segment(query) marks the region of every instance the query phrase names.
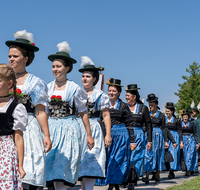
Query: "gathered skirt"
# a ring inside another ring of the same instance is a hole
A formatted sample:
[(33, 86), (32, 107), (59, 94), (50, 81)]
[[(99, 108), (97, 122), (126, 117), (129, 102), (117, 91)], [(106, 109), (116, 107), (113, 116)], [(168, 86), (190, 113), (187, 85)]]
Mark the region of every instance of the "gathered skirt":
[(89, 120), (90, 124), (91, 132), (95, 143), (93, 148), (90, 151), (87, 145), (87, 135), (84, 124), (83, 123), (81, 119), (77, 119), (80, 124), (81, 132), (81, 159), (79, 169), (79, 179), (86, 178), (100, 178), (105, 179), (106, 159), (106, 153), (103, 133), (100, 124), (97, 120), (97, 118), (90, 118)]
[(183, 142), (184, 146), (183, 150), (185, 163), (187, 167), (187, 170), (190, 171), (195, 171), (197, 170), (198, 158), (198, 150), (196, 148), (196, 142), (194, 138), (193, 134), (189, 135), (182, 135), (183, 137)]
[(17, 190), (21, 190), (22, 188), (22, 184), (21, 179), (19, 174), (18, 161), (17, 150), (13, 140), (13, 136), (11, 135), (8, 135), (4, 136), (0, 136), (0, 189)]
[(46, 167), (45, 169), (46, 161), (46, 154), (44, 149), (43, 138), (43, 134), (40, 126), (37, 120), (33, 115), (34, 114), (29, 114), (28, 117), (28, 124), (26, 128), (26, 131), (23, 132), (24, 144), (24, 161), (23, 163), (24, 169), (26, 173), (25, 177), (23, 179), (23, 183), (25, 183), (36, 186), (40, 186), (45, 187), (46, 183)]
[(134, 133), (136, 144), (137, 146), (135, 150), (131, 152), (130, 162), (130, 166), (134, 165), (138, 175), (138, 177), (143, 175), (144, 173), (144, 164), (145, 148), (146, 144), (145, 143), (145, 137), (142, 127), (134, 127)]
[(62, 182), (66, 185), (70, 186), (74, 186), (78, 179), (78, 174), (81, 155), (81, 137), (80, 126), (78, 122), (75, 117), (76, 116), (70, 116), (63, 118), (59, 119), (49, 118), (48, 122), (49, 122), (50, 137), (52, 142), (52, 148), (46, 157), (47, 164), (46, 167), (47, 174), (46, 176), (47, 186), (54, 182)]
[(157, 170), (161, 171), (166, 169), (164, 161), (165, 147), (164, 136), (162, 131), (159, 127), (155, 127), (153, 128), (152, 141), (152, 148), (149, 152), (146, 147), (145, 152), (145, 163), (144, 170), (147, 171), (152, 172)]
[(171, 133), (173, 137), (177, 144), (177, 146), (178, 147), (174, 148), (172, 142), (168, 140), (169, 147), (168, 150), (172, 154), (174, 161), (172, 162), (170, 162), (170, 170), (180, 170), (180, 142), (179, 133), (178, 135), (177, 131), (174, 131), (170, 130)]
[(111, 146), (108, 147), (107, 170), (106, 179), (96, 179), (95, 184), (98, 185), (116, 184), (120, 184), (123, 182), (125, 182), (129, 172), (130, 164), (130, 140), (128, 131), (125, 124), (120, 124), (116, 125), (112, 125), (111, 132), (112, 142)]

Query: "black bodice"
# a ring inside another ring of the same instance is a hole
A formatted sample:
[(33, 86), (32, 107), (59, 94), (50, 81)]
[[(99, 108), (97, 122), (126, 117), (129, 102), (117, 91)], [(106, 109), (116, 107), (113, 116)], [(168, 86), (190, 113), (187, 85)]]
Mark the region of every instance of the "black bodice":
[(57, 119), (62, 117), (66, 117), (70, 116), (75, 115), (75, 108), (74, 103), (72, 107), (69, 105), (69, 102), (63, 101), (58, 101), (60, 102), (54, 101), (50, 101), (49, 104), (50, 117), (53, 117)]
[(13, 118), (12, 114), (15, 108), (18, 104), (16, 101), (12, 101), (12, 102), (8, 108), (6, 112), (7, 113), (0, 113), (0, 122), (1, 120), (0, 129), (0, 136), (7, 135), (15, 134), (14, 133), (15, 131), (13, 129), (14, 118)]
[(130, 140), (131, 143), (135, 143), (134, 133), (132, 125), (133, 120), (131, 112), (127, 104), (121, 101), (121, 99), (119, 99), (120, 102), (119, 109), (109, 109), (110, 114), (111, 118), (111, 123), (112, 125), (121, 124), (125, 124), (129, 133), (130, 139)]
[[(180, 119), (176, 118), (174, 118), (174, 122), (172, 123), (166, 123), (165, 121), (165, 127), (170, 131), (174, 131), (172, 130), (177, 131), (178, 135), (179, 133), (180, 141), (182, 141), (182, 134), (181, 127), (181, 123)], [(171, 134), (171, 133), (168, 135), (169, 136)], [(169, 137), (167, 138), (171, 139)]]
[(182, 127), (182, 123), (181, 122), (181, 127), (182, 135), (189, 135), (193, 134), (194, 137), (196, 142), (198, 143), (198, 138), (196, 130), (195, 125), (191, 120), (190, 123), (189, 127)]
[(147, 106), (143, 105), (145, 104), (140, 104), (139, 107), (138, 114), (132, 114), (133, 121), (132, 124), (133, 127), (143, 127), (145, 123), (144, 132), (147, 132), (147, 138), (148, 142), (152, 142), (152, 128), (151, 119), (149, 115), (149, 112)]

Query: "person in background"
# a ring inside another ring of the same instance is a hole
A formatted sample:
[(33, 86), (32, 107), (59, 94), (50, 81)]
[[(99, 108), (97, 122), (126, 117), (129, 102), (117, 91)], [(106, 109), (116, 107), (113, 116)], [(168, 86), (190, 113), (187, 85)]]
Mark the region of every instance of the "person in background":
[[(92, 136), (95, 142), (95, 146), (91, 151), (87, 148), (86, 137), (87, 137), (86, 133), (85, 128), (82, 121), (78, 117), (78, 120), (80, 123), (82, 138), (81, 147), (81, 159), (79, 169), (79, 180), (81, 180), (81, 184), (82, 190), (92, 190), (94, 186), (95, 179), (105, 179), (106, 175), (106, 148), (110, 146), (112, 141), (111, 138), (111, 122), (109, 110), (109, 103), (110, 99), (108, 95), (106, 95), (103, 91), (99, 90), (94, 87), (97, 83), (99, 79), (99, 73), (100, 69), (96, 67), (90, 58), (86, 56), (82, 56), (81, 59), (82, 61), (81, 66), (82, 68), (78, 71), (82, 73), (82, 84), (88, 96), (86, 105), (87, 109), (87, 113), (89, 118)], [(104, 124), (99, 120), (101, 115), (104, 123)], [(104, 138), (104, 134), (105, 128), (106, 126), (105, 139)]]
[(181, 127), (181, 123), (179, 119), (175, 117), (175, 107), (173, 103), (172, 102), (168, 102), (165, 104), (166, 112), (166, 116), (167, 114), (165, 125), (166, 123), (166, 128), (170, 129), (169, 130), (176, 142), (176, 144), (174, 144), (169, 140), (168, 139), (169, 146), (168, 150), (169, 150), (173, 157), (174, 161), (172, 162), (170, 162), (170, 169), (168, 177), (169, 178), (171, 179), (175, 177), (174, 171), (179, 170), (180, 170), (180, 149), (183, 149), (183, 143)]
[[(150, 119), (148, 108), (141, 102), (140, 97), (138, 90), (137, 84), (128, 84), (126, 88), (126, 99), (130, 110), (131, 110), (133, 121), (131, 126), (130, 126), (134, 131), (136, 144), (136, 148), (135, 150), (131, 152), (130, 165), (130, 166), (134, 165), (136, 169), (138, 176), (138, 177), (143, 175), (144, 171), (144, 165), (145, 149), (147, 145), (148, 152), (150, 149), (151, 151), (152, 143), (152, 132), (151, 117)], [(145, 138), (145, 134), (143, 131), (143, 125), (145, 125), (145, 128), (147, 132), (147, 144), (146, 146)], [(133, 186), (136, 184), (130, 184)], [(128, 189), (131, 189), (130, 185)]]
[(187, 169), (185, 176), (188, 176), (193, 175), (194, 171), (196, 171), (197, 167), (198, 159), (198, 151), (197, 151), (199, 147), (198, 140), (198, 138), (195, 126), (193, 122), (189, 120), (190, 118), (190, 114), (188, 110), (183, 110), (182, 113), (182, 118), (181, 127), (183, 139), (183, 143), (184, 147), (183, 146), (184, 159)]
[(130, 159), (130, 150), (134, 150), (136, 146), (135, 147), (134, 132), (131, 126), (132, 121), (133, 121), (132, 117), (131, 112), (127, 104), (122, 101), (119, 97), (122, 89), (121, 80), (112, 78), (109, 78), (106, 83), (108, 86), (108, 94), (110, 98), (109, 106), (109, 110), (111, 118), (111, 132), (112, 144), (108, 147), (107, 174), (105, 180), (101, 179), (97, 179), (96, 182), (97, 185), (105, 185), (109, 184), (109, 190), (111, 190), (115, 187), (116, 190), (119, 190), (119, 185), (126, 181), (130, 167), (129, 163)]

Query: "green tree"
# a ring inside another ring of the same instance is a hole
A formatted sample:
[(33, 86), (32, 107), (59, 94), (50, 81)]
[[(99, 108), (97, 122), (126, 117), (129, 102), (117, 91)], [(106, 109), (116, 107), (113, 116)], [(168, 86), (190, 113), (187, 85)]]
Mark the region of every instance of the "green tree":
[(180, 98), (179, 99), (176, 105), (176, 111), (178, 114), (180, 110), (190, 108), (190, 106), (193, 100), (194, 100), (195, 106), (196, 106), (199, 104), (200, 100), (200, 66), (198, 63), (194, 62), (192, 63), (194, 64), (189, 65), (189, 68), (190, 69), (186, 68), (186, 72), (189, 73), (189, 76), (182, 76), (182, 77), (185, 81), (184, 80), (183, 84), (178, 84), (180, 88), (175, 94), (176, 95)]

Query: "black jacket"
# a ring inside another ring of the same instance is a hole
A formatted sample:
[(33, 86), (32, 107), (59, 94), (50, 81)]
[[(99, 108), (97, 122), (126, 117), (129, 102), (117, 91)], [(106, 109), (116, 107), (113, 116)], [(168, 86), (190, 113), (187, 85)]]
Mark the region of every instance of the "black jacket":
[(132, 115), (130, 110), (127, 104), (121, 101), (123, 100), (119, 99), (120, 103), (119, 107), (119, 111), (118, 109), (109, 109), (110, 114), (111, 118), (111, 125), (120, 124), (125, 124), (129, 133), (130, 138), (130, 142), (133, 143), (135, 143), (135, 141), (133, 127), (131, 126), (133, 121)]
[(132, 114), (133, 119), (132, 126), (133, 127), (143, 127), (143, 125), (145, 125), (143, 129), (144, 132), (147, 132), (147, 138), (148, 142), (152, 142), (152, 128), (151, 119), (149, 115), (149, 112), (147, 106), (143, 105), (145, 104), (140, 104), (139, 107), (138, 114)]

